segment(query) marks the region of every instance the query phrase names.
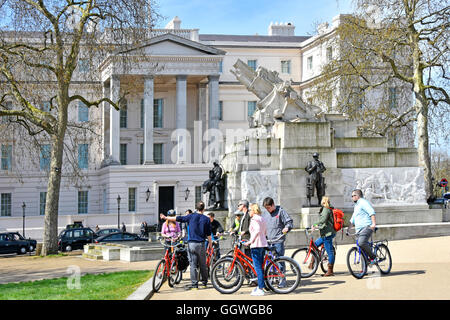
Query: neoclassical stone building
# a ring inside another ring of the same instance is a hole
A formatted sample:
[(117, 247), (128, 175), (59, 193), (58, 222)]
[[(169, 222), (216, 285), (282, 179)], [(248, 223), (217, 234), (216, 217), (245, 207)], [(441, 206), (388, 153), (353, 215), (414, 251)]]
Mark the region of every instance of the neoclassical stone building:
[[(116, 100), (126, 93), (126, 99), (119, 112), (105, 103), (99, 108), (85, 109), (81, 104), (72, 108), (71, 119), (76, 122), (98, 121), (99, 142), (88, 138), (79, 141), (75, 159), (84, 177), (76, 183), (63, 177), (59, 211), (59, 229), (67, 224), (79, 221), (90, 227), (116, 226), (123, 221), (128, 226), (128, 230), (137, 231), (142, 220), (150, 224), (158, 223), (158, 213), (174, 208), (179, 212), (194, 208), (195, 202), (205, 198), (200, 189), (214, 160), (220, 160), (224, 140), (228, 132), (245, 131), (249, 126), (248, 120), (255, 110), (257, 98), (238, 82), (230, 70), (238, 58), (254, 69), (261, 65), (268, 69), (277, 71), (283, 80), (290, 80), (293, 88), (303, 94), (307, 92), (312, 79), (319, 74), (321, 64), (330, 59), (335, 51), (331, 41), (326, 44), (318, 39), (329, 33), (341, 22), (338, 15), (325, 32), (313, 37), (295, 35), (292, 24), (270, 24), (267, 35), (223, 35), (201, 34), (198, 29), (182, 29), (180, 20), (176, 17), (163, 29), (153, 30), (151, 39), (125, 52), (116, 51), (101, 62), (97, 69), (99, 81), (93, 84), (80, 82), (77, 89), (87, 94), (92, 86), (98, 86), (103, 95)], [(1, 208), (0, 229), (21, 230), (24, 211), (26, 216), (26, 236), (42, 239), (46, 189), (45, 158), (41, 149), (37, 165), (22, 165), (17, 160), (20, 156), (14, 137), (10, 135), (1, 135), (2, 152), (0, 178)], [(13, 171), (22, 171), (20, 180)], [(84, 72), (81, 61), (78, 72)]]

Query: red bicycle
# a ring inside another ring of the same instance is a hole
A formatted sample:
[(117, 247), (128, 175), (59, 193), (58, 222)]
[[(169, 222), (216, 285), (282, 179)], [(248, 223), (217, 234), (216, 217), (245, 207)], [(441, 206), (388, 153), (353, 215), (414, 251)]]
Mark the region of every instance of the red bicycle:
[[(321, 269), (325, 274), (327, 270), (328, 259), (328, 255), (322, 243), (318, 248), (313, 240), (311, 228), (306, 228), (305, 230), (306, 238), (309, 239), (309, 246), (298, 249), (291, 254), (291, 258), (295, 260), (299, 265), (302, 271), (301, 275), (304, 279), (310, 277), (315, 274), (318, 268), (320, 262)], [(333, 241), (333, 246), (334, 254), (336, 255), (337, 246), (335, 238)]]
[(157, 265), (153, 277), (153, 288), (156, 293), (159, 290), (166, 279), (168, 279), (168, 283), (171, 288), (174, 284), (178, 284), (182, 279), (182, 275), (183, 271), (187, 268), (186, 263), (181, 263), (180, 257), (183, 253), (183, 249), (185, 252), (186, 250), (183, 242), (176, 242), (170, 241), (170, 246), (164, 242), (162, 237), (160, 237), (159, 240), (166, 250), (164, 256), (161, 260)]
[[(246, 255), (239, 249), (241, 242), (235, 244), (232, 256), (224, 256), (217, 261), (212, 268), (211, 273), (211, 281), (215, 289), (224, 294), (230, 294), (236, 292), (242, 285), (247, 274), (251, 274), (256, 275), (252, 259)], [(292, 258), (283, 256), (277, 258), (274, 246), (269, 246), (263, 262), (263, 269), (266, 286), (275, 292), (284, 294), (289, 293), (296, 289), (300, 283), (301, 273), (299, 266)], [(277, 239), (269, 242), (269, 245), (277, 241)]]

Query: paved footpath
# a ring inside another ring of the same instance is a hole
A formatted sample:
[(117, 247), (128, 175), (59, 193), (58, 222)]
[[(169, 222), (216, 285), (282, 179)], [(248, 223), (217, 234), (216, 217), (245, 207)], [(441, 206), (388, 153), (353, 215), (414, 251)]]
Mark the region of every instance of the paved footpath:
[[(152, 296), (151, 300), (248, 300), (313, 300), (317, 299), (324, 300), (338, 299), (353, 300), (413, 300), (450, 300), (450, 237), (436, 237), (419, 239), (391, 241), (389, 247), (393, 262), (393, 266), (390, 274), (380, 277), (377, 273), (373, 273), (360, 280), (354, 278), (350, 275), (346, 266), (346, 254), (351, 245), (342, 245), (338, 247), (335, 270), (336, 276), (324, 278), (320, 276), (320, 267), (318, 273), (310, 278), (302, 279), (301, 284), (294, 292), (284, 295), (268, 293), (263, 297), (249, 296), (252, 288), (246, 285), (233, 294), (225, 295), (215, 290), (209, 282), (207, 289), (199, 289), (195, 291), (186, 291), (183, 287), (189, 283), (189, 272), (183, 273), (183, 280), (176, 288), (171, 288), (165, 283), (159, 292)], [(293, 250), (287, 250), (286, 255), (290, 255)]]
[[(165, 283), (160, 291), (152, 296), (151, 300), (224, 300), (267, 299), (271, 300), (358, 299), (394, 299), (398, 300), (421, 299), (450, 300), (450, 237), (436, 237), (419, 239), (392, 241), (388, 243), (393, 261), (392, 271), (389, 275), (380, 277), (372, 275), (360, 280), (353, 278), (348, 272), (345, 262), (346, 255), (350, 245), (342, 245), (338, 247), (335, 271), (337, 276), (324, 278), (317, 274), (310, 278), (302, 280), (301, 285), (293, 293), (285, 295), (269, 294), (263, 297), (256, 297), (250, 296), (251, 287), (245, 285), (236, 293), (229, 295), (220, 294), (209, 284), (207, 289), (200, 289), (196, 291), (186, 291), (183, 287), (189, 283), (189, 271), (183, 274), (183, 280), (176, 288), (170, 288)], [(80, 251), (64, 257), (44, 258), (30, 256), (0, 255), (0, 283), (17, 282), (72, 276), (74, 268), (79, 268), (80, 274), (112, 272), (128, 270), (147, 270), (154, 269), (158, 261), (129, 262), (115, 261), (98, 261), (83, 259)], [(291, 254), (293, 250), (287, 250), (287, 255)]]

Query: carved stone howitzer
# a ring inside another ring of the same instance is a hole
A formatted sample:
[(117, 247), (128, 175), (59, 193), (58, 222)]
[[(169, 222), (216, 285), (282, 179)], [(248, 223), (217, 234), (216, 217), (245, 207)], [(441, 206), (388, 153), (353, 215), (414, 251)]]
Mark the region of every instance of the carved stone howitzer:
[(234, 65), (234, 69), (230, 70), (243, 85), (260, 99), (257, 103), (257, 108), (253, 115), (250, 123), (250, 127), (260, 127), (262, 126), (269, 127), (273, 125), (275, 121), (296, 122), (304, 120), (311, 121), (317, 121), (323, 118), (321, 108), (305, 103), (292, 87), (290, 81), (283, 81), (278, 75), (277, 71), (270, 71), (260, 66), (255, 71), (239, 59)]

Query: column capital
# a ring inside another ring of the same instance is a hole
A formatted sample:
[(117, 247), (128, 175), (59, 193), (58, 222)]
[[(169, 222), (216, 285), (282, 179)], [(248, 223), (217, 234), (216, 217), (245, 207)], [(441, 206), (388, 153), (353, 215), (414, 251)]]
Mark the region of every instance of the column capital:
[(208, 80), (211, 81), (218, 81), (220, 77), (220, 75), (208, 75)]
[(181, 81), (186, 80), (187, 80), (187, 75), (176, 75), (176, 79)]
[(154, 80), (154, 77), (156, 76), (152, 75), (143, 75), (143, 79), (146, 80)]

